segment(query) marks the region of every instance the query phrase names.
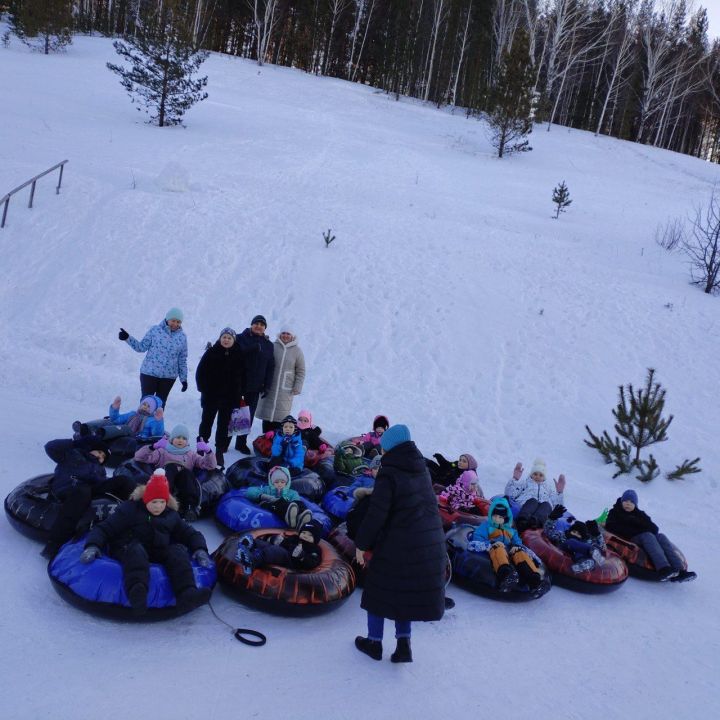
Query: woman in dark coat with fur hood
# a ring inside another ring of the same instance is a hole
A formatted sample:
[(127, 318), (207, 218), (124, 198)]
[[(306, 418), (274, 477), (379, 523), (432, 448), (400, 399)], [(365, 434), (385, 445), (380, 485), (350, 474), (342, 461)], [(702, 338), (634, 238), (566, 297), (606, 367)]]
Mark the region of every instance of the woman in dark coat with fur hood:
[[(397, 647), (390, 659), (394, 662), (412, 662), (410, 643), (411, 622), (439, 620), (443, 616), (446, 560), (446, 546), (436, 499), (424, 458), (410, 437), (409, 429), (403, 424), (390, 427), (382, 436), (381, 443), (383, 454), (369, 508), (356, 537), (357, 559), (361, 565), (368, 564), (361, 606), (368, 614), (368, 637), (357, 636), (355, 643), (357, 648), (374, 659), (381, 660), (384, 618), (395, 620)], [(366, 561), (366, 552), (372, 556)]]

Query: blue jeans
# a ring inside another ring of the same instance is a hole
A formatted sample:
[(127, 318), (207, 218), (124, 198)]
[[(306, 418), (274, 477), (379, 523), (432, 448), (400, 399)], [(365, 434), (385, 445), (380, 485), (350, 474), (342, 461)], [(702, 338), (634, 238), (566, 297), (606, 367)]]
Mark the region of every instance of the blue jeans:
[(645, 532), (633, 537), (632, 541), (642, 547), (648, 556), (654, 567), (658, 570), (664, 569), (669, 566), (674, 570), (684, 570), (684, 563), (667, 537), (660, 532), (656, 535), (650, 532)]
[[(384, 617), (368, 612), (368, 638), (371, 640), (381, 641), (383, 639), (384, 625)], [(406, 620), (404, 621), (397, 620), (395, 623), (395, 638), (411, 638), (411, 622)]]

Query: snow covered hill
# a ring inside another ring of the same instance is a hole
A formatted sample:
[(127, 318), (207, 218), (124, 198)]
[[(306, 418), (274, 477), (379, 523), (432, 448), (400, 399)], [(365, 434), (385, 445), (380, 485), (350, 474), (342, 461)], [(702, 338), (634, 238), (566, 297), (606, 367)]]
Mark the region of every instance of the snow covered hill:
[[(700, 579), (691, 585), (665, 587), (632, 580), (610, 597), (585, 597), (557, 588), (532, 606), (509, 607), (451, 588), (458, 605), (442, 622), (416, 628), (414, 665), (402, 668), (372, 663), (354, 650), (351, 639), (364, 630), (358, 595), (329, 617), (298, 621), (253, 614), (217, 593), (217, 606), (236, 624), (261, 627), (271, 638), (266, 648), (255, 650), (239, 646), (204, 609), (178, 621), (150, 627), (112, 625), (67, 606), (52, 590), (37, 546), (0, 523), (3, 553), (0, 676), (3, 718), (125, 718), (142, 704), (144, 716), (160, 719), (237, 716), (272, 718), (449, 717), (500, 708), (510, 716), (635, 719), (704, 716), (720, 706), (717, 672), (720, 630), (715, 601), (720, 583), (711, 514), (718, 495), (720, 405), (717, 388), (720, 301), (690, 286), (682, 259), (658, 249), (653, 238), (656, 223), (688, 212), (708, 195), (720, 169), (692, 158), (561, 128), (535, 128), (532, 153), (497, 161), (480, 122), (354, 85), (220, 55), (207, 61), (209, 99), (189, 112), (186, 129), (148, 127), (104, 64), (115, 57), (108, 39), (77, 38), (67, 54), (45, 57), (15, 43), (0, 52), (4, 99), (0, 111), (0, 194), (61, 159), (69, 158), (62, 191), (56, 198), (51, 177), (39, 182), (33, 211), (24, 195), (12, 199), (7, 227), (0, 232), (0, 398), (5, 451), (0, 487), (5, 494), (23, 479), (52, 467), (41, 449), (46, 440), (67, 434), (71, 420), (102, 414), (115, 394), (135, 398), (140, 357), (116, 339), (120, 325), (139, 336), (171, 306), (183, 307), (193, 371), (207, 341), (228, 323), (240, 331), (258, 311), (266, 315), (273, 339), (281, 323), (293, 323), (306, 356), (309, 376), (296, 410), (306, 406), (334, 439), (367, 428), (378, 411), (409, 425), (425, 454), (471, 452), (479, 459), (481, 484), (488, 495), (501, 491), (515, 461), (545, 457), (551, 474), (567, 474), (566, 500), (575, 513), (595, 516), (629, 484), (637, 488), (643, 506), (684, 550)], [(673, 484), (660, 477), (644, 488), (634, 478), (617, 478), (582, 442), (585, 425), (608, 429), (619, 383), (642, 383), (647, 367), (655, 367), (675, 419), (666, 442), (655, 453), (662, 468), (700, 454), (704, 473)], [(199, 399), (192, 382), (190, 392), (171, 394), (167, 422), (199, 422)], [(552, 219), (551, 189), (565, 179), (574, 202), (559, 220)], [(185, 193), (164, 190), (182, 171), (189, 177)], [(216, 528), (203, 522), (211, 549), (220, 541)], [(338, 239), (326, 250), (321, 233), (329, 227)]]

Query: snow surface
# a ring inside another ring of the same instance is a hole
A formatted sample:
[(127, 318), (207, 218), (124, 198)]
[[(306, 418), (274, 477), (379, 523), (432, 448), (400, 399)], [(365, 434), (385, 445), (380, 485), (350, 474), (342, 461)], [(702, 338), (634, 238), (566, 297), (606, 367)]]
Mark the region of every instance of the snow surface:
[[(0, 193), (62, 159), (70, 158), (60, 196), (54, 196), (54, 178), (40, 180), (33, 211), (24, 195), (12, 199), (7, 227), (0, 232), (0, 399), (6, 460), (0, 468), (0, 491), (53, 467), (41, 449), (48, 439), (68, 435), (71, 420), (101, 415), (118, 392), (129, 409), (137, 396), (140, 357), (116, 339), (120, 325), (139, 337), (173, 305), (184, 308), (192, 374), (204, 347), (227, 323), (241, 331), (257, 311), (266, 315), (272, 335), (291, 317), (307, 360), (308, 378), (296, 408), (308, 407), (333, 440), (368, 428), (376, 412), (408, 424), (424, 453), (475, 454), (485, 494), (500, 493), (515, 462), (545, 457), (551, 474), (567, 474), (566, 504), (578, 515), (595, 516), (628, 485), (638, 489), (642, 506), (683, 549), (700, 580), (680, 587), (631, 580), (610, 596), (583, 596), (558, 588), (531, 605), (508, 606), (451, 588), (458, 605), (440, 622), (415, 626), (413, 665), (399, 667), (360, 656), (351, 641), (365, 629), (358, 592), (337, 612), (315, 619), (282, 619), (252, 612), (217, 591), (213, 603), (230, 623), (262, 629), (270, 639), (262, 650), (243, 647), (204, 608), (184, 618), (154, 626), (120, 625), (89, 616), (66, 604), (52, 589), (38, 546), (0, 522), (2, 552), (0, 686), (1, 718), (260, 718), (441, 718), (490, 712), (508, 717), (625, 718), (714, 717), (720, 709), (717, 540), (708, 518), (717, 501), (720, 460), (718, 378), (719, 302), (688, 285), (684, 262), (654, 245), (654, 226), (707, 197), (720, 169), (693, 158), (558, 127), (535, 129), (532, 153), (499, 161), (494, 157), (481, 122), (410, 101), (398, 101), (368, 88), (224, 56), (209, 57), (209, 99), (188, 113), (186, 129), (148, 127), (104, 64), (115, 56), (109, 40), (78, 37), (66, 54), (45, 57), (15, 43), (0, 52)], [(663, 468), (700, 454), (704, 473), (677, 483), (659, 478), (645, 488), (629, 477), (611, 480), (612, 470), (583, 444), (584, 425), (608, 429), (619, 383), (641, 383), (650, 365), (668, 390), (667, 410), (675, 414), (669, 441), (653, 450)], [(167, 422), (199, 423), (199, 398), (192, 381), (189, 392), (171, 394)], [(551, 189), (565, 179), (574, 202), (559, 220), (552, 219)], [(188, 191), (164, 192), (161, 177), (173, 162)], [(202, 522), (211, 550), (222, 537), (210, 521)], [(327, 250), (320, 234), (330, 226), (337, 239)]]

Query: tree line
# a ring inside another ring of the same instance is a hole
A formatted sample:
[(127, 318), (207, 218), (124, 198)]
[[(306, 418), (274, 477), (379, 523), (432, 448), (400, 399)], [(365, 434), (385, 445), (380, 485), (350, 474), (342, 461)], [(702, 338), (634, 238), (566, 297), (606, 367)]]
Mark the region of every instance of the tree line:
[(509, 76), (522, 76), (529, 85), (529, 113), (538, 130), (559, 124), (720, 161), (720, 41), (709, 41), (707, 11), (682, 0), (10, 0), (10, 25), (27, 36), (41, 36), (46, 53), (52, 46), (51, 35), (42, 32), (42, 12), (52, 17), (53, 27), (125, 37), (135, 36), (147, 17), (164, 12), (170, 6), (181, 7), (188, 42), (197, 49), (226, 53), (370, 85), (393, 95), (418, 98), (435, 104), (461, 107), (469, 115), (492, 115), (501, 97), (512, 103), (503, 85)]

